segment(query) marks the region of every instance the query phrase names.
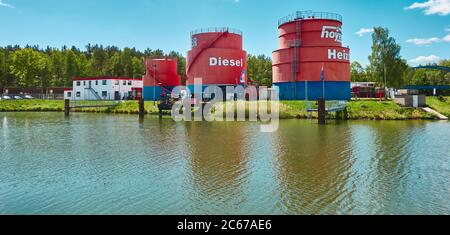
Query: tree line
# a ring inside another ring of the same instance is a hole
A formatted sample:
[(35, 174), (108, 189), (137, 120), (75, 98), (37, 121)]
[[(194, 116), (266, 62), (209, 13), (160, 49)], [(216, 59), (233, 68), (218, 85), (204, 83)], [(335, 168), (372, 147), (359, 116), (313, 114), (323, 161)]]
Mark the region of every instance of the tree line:
[[(388, 28), (376, 27), (372, 35), (372, 52), (369, 58), (369, 65), (363, 67), (359, 62), (355, 61), (351, 63), (351, 80), (354, 82), (375, 82), (380, 86), (385, 85), (390, 87), (399, 88), (405, 85), (450, 85), (450, 74), (443, 71), (426, 69), (420, 69), (416, 70), (410, 67), (400, 54), (401, 48), (400, 46), (393, 37), (389, 36), (389, 32)], [(436, 64), (426, 64), (429, 65), (437, 65), (450, 67), (450, 60), (443, 60)]]
[[(120, 49), (114, 46), (90, 45), (89, 43), (84, 50), (74, 47), (51, 48), (53, 47), (41, 48), (37, 46), (26, 46), (22, 48), (19, 46), (12, 46), (0, 47), (0, 87), (71, 87), (73, 78), (78, 77), (98, 77), (102, 76), (127, 77), (137, 78), (142, 77), (145, 73), (144, 61), (148, 58), (178, 58), (178, 73), (184, 75), (186, 60), (180, 53), (173, 51), (166, 54), (161, 50), (155, 50), (147, 49), (144, 51), (140, 51), (135, 48), (127, 48)], [(183, 75), (181, 79), (186, 79)]]
[[(5, 87), (71, 87), (73, 78), (78, 77), (90, 77), (111, 76), (118, 77), (122, 76), (136, 78), (142, 77), (146, 73), (144, 63), (145, 59), (158, 58), (178, 58), (178, 72), (181, 76), (183, 83), (186, 79), (185, 73), (186, 67), (186, 58), (180, 53), (173, 51), (166, 53), (158, 48), (157, 50), (147, 49), (141, 52), (135, 48), (127, 48), (120, 49), (114, 46), (91, 45), (89, 44), (82, 50), (78, 48), (65, 46), (61, 48), (52, 48), (54, 47), (40, 48), (37, 46), (12, 46), (0, 47), (0, 88)], [(269, 86), (272, 84), (272, 67), (271, 58), (264, 56), (257, 56), (249, 55), (247, 76), (257, 84)]]
[[(450, 73), (438, 70), (428, 69), (418, 69), (416, 70), (409, 67), (405, 71), (403, 75), (399, 76), (398, 82), (402, 85), (450, 85)], [(363, 67), (359, 62), (355, 61), (351, 63), (351, 75), (352, 81), (357, 82), (376, 82), (380, 85), (384, 84), (383, 83), (382, 78), (375, 75), (371, 72), (369, 66)], [(445, 66), (450, 67), (450, 59), (446, 59), (448, 60), (443, 60), (438, 63), (426, 64), (428, 66)]]

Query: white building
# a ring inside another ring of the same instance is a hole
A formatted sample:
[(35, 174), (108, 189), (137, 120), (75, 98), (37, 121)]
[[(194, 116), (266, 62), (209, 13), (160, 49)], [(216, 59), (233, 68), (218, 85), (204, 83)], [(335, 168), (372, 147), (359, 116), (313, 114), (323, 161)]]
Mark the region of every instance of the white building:
[(142, 91), (143, 85), (142, 79), (136, 78), (114, 77), (100, 77), (98, 78), (75, 78), (73, 81), (73, 86), (72, 90), (66, 90), (64, 93), (64, 99), (77, 100), (123, 100), (135, 96), (134, 91)]

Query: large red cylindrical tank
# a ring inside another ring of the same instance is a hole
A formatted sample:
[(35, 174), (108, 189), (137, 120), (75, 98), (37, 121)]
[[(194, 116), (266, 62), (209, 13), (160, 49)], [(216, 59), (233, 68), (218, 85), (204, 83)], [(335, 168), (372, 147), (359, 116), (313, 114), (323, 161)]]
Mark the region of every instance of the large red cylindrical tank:
[[(351, 93), (350, 86), (350, 49), (347, 47), (342, 47), (342, 16), (333, 13), (309, 12), (299, 12), (279, 20), (279, 49), (273, 52), (273, 81), (274, 85), (279, 87), (282, 98), (289, 99), (303, 99), (308, 98), (306, 92), (309, 88), (311, 93), (309, 98), (316, 100), (318, 95), (325, 95), (327, 99), (345, 99), (350, 98)], [(311, 82), (311, 87), (305, 88), (305, 81)], [(321, 82), (323, 78), (325, 83), (319, 86), (313, 82)], [(322, 90), (326, 85), (326, 95)], [(321, 89), (321, 91), (314, 91), (314, 89)]]
[(177, 72), (177, 58), (165, 58), (163, 59), (149, 59), (145, 61), (146, 69), (146, 74), (144, 77), (144, 83), (143, 96), (145, 100), (158, 100), (162, 94), (166, 94), (171, 92), (174, 87), (181, 85), (181, 79)]
[(145, 63), (146, 65), (146, 73), (144, 81), (144, 86), (177, 86), (181, 85), (181, 79), (177, 72), (177, 59), (173, 58), (168, 59), (147, 59)]
[(186, 68), (187, 72), (187, 85), (194, 85), (194, 78), (202, 78), (203, 85), (236, 85), (242, 83), (241, 78), (246, 71), (246, 60), (247, 54), (243, 49), (242, 32), (228, 28), (215, 28), (211, 29), (204, 29), (195, 31), (191, 33), (192, 50), (188, 51)]

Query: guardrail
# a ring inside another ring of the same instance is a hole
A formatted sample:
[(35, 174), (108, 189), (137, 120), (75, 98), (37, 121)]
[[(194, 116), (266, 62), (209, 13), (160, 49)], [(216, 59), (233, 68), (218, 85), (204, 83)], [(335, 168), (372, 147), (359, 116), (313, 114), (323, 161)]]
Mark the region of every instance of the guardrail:
[(241, 30), (240, 32), (240, 30), (227, 27), (216, 27), (212, 28), (203, 28), (195, 30), (191, 32), (191, 36), (198, 34), (204, 33), (208, 33), (227, 32), (240, 35), (241, 37), (243, 34)]
[(302, 11), (298, 11), (294, 13), (282, 18), (278, 20), (278, 26), (280, 26), (286, 23), (301, 19), (325, 19), (336, 20), (342, 22), (342, 16), (338, 14), (334, 13), (326, 12), (322, 12)]
[(31, 96), (32, 99), (51, 100), (63, 100), (64, 98), (64, 94), (44, 94), (28, 93), (24, 93), (20, 94), (16, 93), (5, 93), (1, 94), (0, 92), (0, 97), (7, 96), (14, 100), (14, 97), (17, 96), (21, 97), (22, 99), (26, 99), (25, 95), (26, 96)]

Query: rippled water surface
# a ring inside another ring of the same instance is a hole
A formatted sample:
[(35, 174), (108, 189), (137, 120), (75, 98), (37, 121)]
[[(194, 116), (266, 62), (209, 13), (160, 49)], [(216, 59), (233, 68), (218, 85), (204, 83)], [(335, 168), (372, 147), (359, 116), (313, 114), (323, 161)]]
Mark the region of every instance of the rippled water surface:
[(258, 123), (176, 123), (169, 119), (160, 120), (150, 117), (140, 123), (134, 115), (75, 114), (66, 120), (61, 113), (0, 113), (0, 214), (450, 214), (450, 124), (445, 122), (401, 121), (392, 122), (358, 121), (335, 123), (319, 126), (309, 121), (289, 120), (281, 121), (279, 130), (274, 133), (260, 133)]

